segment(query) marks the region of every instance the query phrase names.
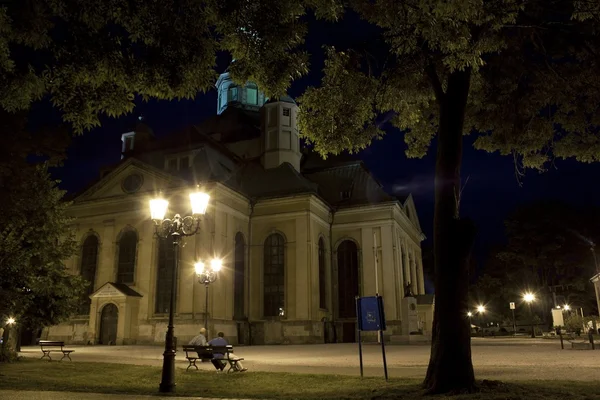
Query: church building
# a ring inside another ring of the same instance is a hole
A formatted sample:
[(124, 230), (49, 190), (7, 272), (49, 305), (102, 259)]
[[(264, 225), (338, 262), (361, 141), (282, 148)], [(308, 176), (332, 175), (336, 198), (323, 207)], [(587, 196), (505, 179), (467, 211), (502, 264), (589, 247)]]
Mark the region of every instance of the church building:
[[(122, 160), (114, 167), (101, 171), (99, 178), (74, 198), (70, 211), (80, 251), (65, 263), (72, 273), (81, 275), (91, 283), (78, 315), (65, 323), (45, 329), (42, 338), (85, 344), (164, 344), (168, 320), (174, 263), (173, 243), (156, 236), (148, 201), (160, 194), (170, 202), (166, 217), (192, 215), (188, 194), (198, 186), (211, 196), (197, 234), (182, 238), (176, 280), (174, 325), (179, 344), (186, 343), (207, 323), (210, 338), (221, 330), (232, 344), (286, 344), (352, 342), (356, 341), (356, 317), (355, 296), (383, 295), (386, 322), (385, 341), (398, 342), (409, 341), (409, 335), (427, 334), (431, 327), (430, 317), (421, 317), (419, 296), (425, 294), (421, 250), (422, 233), (412, 196), (401, 198), (387, 194), (361, 161), (347, 155), (324, 159), (301, 144), (297, 124), (298, 105), (288, 96), (268, 100), (254, 83), (236, 85), (226, 71), (217, 81), (218, 99), (217, 114), (200, 124), (157, 139), (143, 122), (122, 136)], [(207, 262), (216, 257), (223, 261), (216, 281), (208, 285), (199, 283), (193, 266), (198, 260)], [(424, 315), (431, 315), (431, 301)]]

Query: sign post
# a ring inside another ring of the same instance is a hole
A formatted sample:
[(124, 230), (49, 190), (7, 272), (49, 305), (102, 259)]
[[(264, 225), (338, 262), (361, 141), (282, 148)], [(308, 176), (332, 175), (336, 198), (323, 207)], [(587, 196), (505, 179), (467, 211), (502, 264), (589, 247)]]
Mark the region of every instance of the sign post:
[(383, 331), (386, 330), (386, 325), (382, 297), (377, 294), (376, 296), (364, 297), (356, 297), (357, 320), (358, 322), (357, 327), (358, 331), (359, 355), (360, 369), (361, 377), (363, 377), (362, 337), (361, 336), (361, 331), (377, 331), (381, 345), (385, 379), (388, 380), (387, 364), (384, 344)]
[(515, 304), (514, 302), (510, 302), (509, 305), (512, 312), (513, 322), (513, 336), (516, 336), (516, 329), (515, 314), (514, 312), (515, 308)]

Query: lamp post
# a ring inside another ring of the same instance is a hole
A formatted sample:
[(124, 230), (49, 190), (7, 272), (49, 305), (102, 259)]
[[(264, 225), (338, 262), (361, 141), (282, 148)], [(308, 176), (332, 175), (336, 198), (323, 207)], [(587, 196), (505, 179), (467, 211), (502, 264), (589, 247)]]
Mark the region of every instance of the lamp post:
[(173, 321), (174, 309), (174, 301), (176, 289), (176, 280), (178, 265), (178, 257), (180, 240), (182, 236), (191, 236), (197, 233), (200, 223), (200, 216), (205, 214), (210, 197), (208, 194), (198, 191), (189, 194), (192, 210), (192, 215), (182, 217), (176, 213), (172, 219), (164, 219), (168, 206), (168, 201), (162, 198), (157, 198), (150, 200), (150, 204), (151, 218), (155, 225), (155, 233), (157, 237), (165, 239), (171, 237), (173, 241), (174, 255), (174, 264), (173, 264), (169, 311), (169, 321), (165, 341), (165, 350), (163, 354), (163, 359), (162, 378), (159, 387), (159, 392), (174, 392), (175, 389), (174, 364), (176, 349), (175, 350)]
[(205, 285), (205, 318), (204, 327), (208, 333), (208, 289), (210, 284), (216, 281), (218, 277), (218, 273), (222, 267), (222, 261), (216, 258), (211, 260), (210, 267), (206, 267), (204, 262), (200, 261), (196, 262), (194, 266), (197, 278), (199, 283)]
[(531, 338), (535, 338), (535, 332), (533, 318), (532, 307), (532, 303), (535, 299), (535, 295), (531, 293), (525, 293), (523, 296), (524, 301), (528, 304), (531, 323)]
[(467, 314), (469, 322), (469, 336), (471, 336), (472, 330), (472, 315), (473, 315), (471, 311), (468, 311)]
[(483, 319), (483, 315), (485, 312), (486, 311), (485, 306), (481, 305), (480, 304), (477, 308), (477, 311), (480, 317), (480, 322), (482, 326), (481, 331), (482, 329), (482, 337), (483, 339), (485, 335), (484, 334)]

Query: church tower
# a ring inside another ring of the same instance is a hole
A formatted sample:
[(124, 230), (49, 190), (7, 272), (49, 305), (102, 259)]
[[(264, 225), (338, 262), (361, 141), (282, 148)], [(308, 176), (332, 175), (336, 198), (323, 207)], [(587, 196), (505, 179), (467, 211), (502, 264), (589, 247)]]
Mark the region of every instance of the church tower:
[(220, 115), (229, 107), (236, 107), (246, 110), (258, 112), (266, 100), (264, 93), (260, 91), (255, 83), (249, 82), (242, 86), (235, 83), (230, 76), (229, 72), (226, 71), (219, 76), (219, 78), (216, 83), (218, 97), (217, 114)]
[(284, 96), (277, 99), (271, 99), (265, 103), (261, 110), (261, 130), (262, 164), (265, 169), (275, 168), (285, 162), (291, 164), (299, 173), (301, 156), (297, 118), (298, 107), (293, 99), (288, 96)]

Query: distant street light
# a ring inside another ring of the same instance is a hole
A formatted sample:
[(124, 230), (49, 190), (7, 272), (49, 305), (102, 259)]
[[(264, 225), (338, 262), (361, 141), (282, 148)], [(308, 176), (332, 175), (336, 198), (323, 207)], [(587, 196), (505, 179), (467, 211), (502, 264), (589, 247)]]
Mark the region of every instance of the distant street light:
[(531, 324), (531, 337), (535, 339), (535, 334), (533, 317), (532, 306), (533, 301), (535, 301), (535, 295), (531, 293), (527, 292), (523, 296), (524, 301), (528, 304), (530, 316)]
[(208, 288), (210, 284), (216, 281), (218, 277), (218, 273), (222, 268), (222, 260), (216, 258), (210, 261), (210, 268), (206, 268), (205, 263), (201, 261), (196, 262), (194, 266), (197, 278), (199, 283), (205, 285), (205, 319), (204, 328), (208, 331)]
[(485, 336), (484, 333), (483, 319), (483, 315), (486, 311), (486, 310), (485, 306), (481, 305), (480, 304), (477, 308), (477, 312), (479, 313), (479, 318), (481, 326), (482, 338)]
[(10, 325), (12, 325), (16, 322), (14, 318), (13, 317), (9, 317), (7, 320), (7, 324)]

